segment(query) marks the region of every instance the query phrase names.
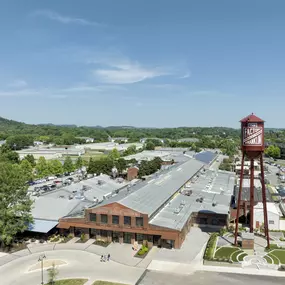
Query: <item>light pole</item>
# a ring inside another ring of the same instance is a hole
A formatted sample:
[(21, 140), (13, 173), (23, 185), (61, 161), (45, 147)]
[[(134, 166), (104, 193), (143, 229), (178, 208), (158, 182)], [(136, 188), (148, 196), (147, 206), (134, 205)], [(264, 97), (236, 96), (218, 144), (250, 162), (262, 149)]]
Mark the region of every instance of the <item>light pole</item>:
[(46, 257), (45, 254), (41, 254), (43, 255), (40, 255), (38, 261), (42, 262), (41, 263), (41, 281), (42, 279), (41, 284), (44, 285), (43, 276), (43, 261)]

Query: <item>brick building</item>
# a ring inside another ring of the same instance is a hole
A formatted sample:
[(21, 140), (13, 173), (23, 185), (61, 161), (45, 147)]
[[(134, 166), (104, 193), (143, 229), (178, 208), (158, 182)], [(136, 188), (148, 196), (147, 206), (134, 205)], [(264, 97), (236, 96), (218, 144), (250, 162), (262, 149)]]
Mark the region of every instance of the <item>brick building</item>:
[[(136, 185), (130, 188), (130, 193), (126, 196), (120, 196), (119, 194), (117, 199), (110, 201), (107, 200), (97, 206), (86, 209), (81, 217), (65, 217), (60, 219), (58, 227), (63, 231), (67, 230), (77, 236), (84, 232), (87, 236), (99, 239), (122, 243), (134, 243), (134, 241), (142, 243), (147, 241), (149, 246), (154, 245), (165, 247), (169, 247), (180, 248), (187, 234), (192, 226), (206, 226), (218, 229), (228, 225), (229, 219), (229, 206), (233, 191), (234, 179), (233, 175), (228, 173), (215, 173), (209, 170), (204, 173), (204, 163), (194, 159), (191, 159), (181, 164), (171, 166), (170, 169), (164, 171), (159, 177), (145, 182), (141, 182), (141, 186)], [(183, 195), (183, 192), (190, 183), (193, 190), (190, 196)], [(207, 185), (213, 190), (202, 191)]]

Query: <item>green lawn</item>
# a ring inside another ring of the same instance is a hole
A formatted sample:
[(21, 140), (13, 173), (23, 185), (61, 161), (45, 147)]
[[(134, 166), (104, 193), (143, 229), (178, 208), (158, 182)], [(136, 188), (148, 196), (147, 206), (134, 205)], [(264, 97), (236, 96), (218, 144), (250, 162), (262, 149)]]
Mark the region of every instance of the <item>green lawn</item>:
[(277, 258), (273, 255), (269, 253), (270, 254), (268, 254), (265, 256), (264, 257), (269, 264), (272, 264), (273, 261), (273, 264), (279, 265), (279, 261), (278, 258)]
[(242, 250), (238, 250), (234, 252), (231, 256), (232, 257), (230, 257), (233, 262), (238, 262), (243, 261), (243, 258), (248, 255), (248, 254), (242, 251)]
[(218, 249), (217, 249), (215, 253), (215, 258), (223, 258), (230, 259), (231, 253), (232, 255), (235, 251), (239, 250), (238, 248), (234, 247), (222, 247)]
[[(89, 280), (87, 279), (64, 279), (66, 280), (61, 280), (55, 281), (54, 285), (83, 285)], [(47, 285), (50, 283), (45, 284)]]
[(127, 285), (125, 284), (119, 283), (115, 283), (106, 281), (102, 281), (98, 280), (99, 281), (96, 281), (92, 284), (95, 285)]
[(276, 249), (274, 250), (269, 253), (272, 256), (273, 255), (277, 257), (280, 261), (281, 264), (285, 264), (285, 250), (280, 249)]

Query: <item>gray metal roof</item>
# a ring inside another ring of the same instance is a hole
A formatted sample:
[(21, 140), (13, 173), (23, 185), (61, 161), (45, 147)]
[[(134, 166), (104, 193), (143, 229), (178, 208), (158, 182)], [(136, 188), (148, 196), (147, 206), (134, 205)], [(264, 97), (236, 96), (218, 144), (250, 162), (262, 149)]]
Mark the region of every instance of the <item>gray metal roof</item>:
[[(213, 172), (209, 170), (203, 175), (198, 178), (195, 183), (191, 183), (189, 188), (192, 192), (191, 196), (187, 196), (180, 194), (170, 201), (155, 217), (150, 220), (150, 224), (180, 231), (182, 229), (192, 213), (203, 212), (209, 212), (227, 215), (229, 210), (229, 206), (233, 191), (234, 183), (234, 175), (231, 173), (218, 172), (213, 180)], [(212, 179), (212, 189), (205, 188), (209, 183)], [(203, 197), (203, 202), (197, 202), (196, 199), (202, 197)], [(175, 210), (179, 208), (182, 205), (180, 213), (175, 213)], [(216, 205), (213, 205), (214, 201)]]
[(151, 180), (145, 186), (121, 200), (120, 199), (119, 203), (139, 212), (147, 214), (151, 216), (176, 192), (192, 177), (204, 166), (204, 164), (194, 159), (191, 159), (176, 167), (172, 167), (172, 170), (165, 174)]
[[(70, 185), (45, 194), (37, 198), (34, 198), (34, 202), (32, 212), (33, 217), (36, 219), (52, 220), (56, 221), (65, 216), (72, 215), (79, 213), (86, 207), (94, 205), (94, 200), (96, 197), (99, 201), (103, 199), (103, 196), (127, 185), (127, 182), (119, 183), (117, 182), (106, 175), (101, 175), (99, 176), (76, 183)], [(88, 188), (82, 192), (80, 191), (84, 185)], [(79, 193), (83, 195), (81, 199), (81, 197), (76, 198)], [(104, 181), (99, 186), (98, 180)], [(69, 199), (72, 194), (73, 199)]]
[[(244, 179), (243, 182), (243, 186), (241, 196), (241, 200), (244, 201), (249, 201), (250, 199), (250, 179)], [(262, 194), (261, 183), (259, 179), (254, 179), (254, 201), (257, 202), (261, 202), (262, 200)], [(237, 203), (239, 190), (239, 181), (238, 179), (234, 194), (236, 203)], [(272, 200), (271, 197), (269, 190), (266, 187), (266, 199), (268, 202)]]

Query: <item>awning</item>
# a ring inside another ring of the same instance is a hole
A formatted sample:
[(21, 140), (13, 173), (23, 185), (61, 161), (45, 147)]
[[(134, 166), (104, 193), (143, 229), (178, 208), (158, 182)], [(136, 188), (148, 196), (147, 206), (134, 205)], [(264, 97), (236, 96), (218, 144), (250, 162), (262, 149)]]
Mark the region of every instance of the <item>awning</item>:
[(47, 233), (57, 225), (59, 223), (56, 221), (52, 221), (44, 220), (34, 219), (34, 223), (29, 225), (28, 229), (26, 230), (28, 231), (42, 233)]
[(66, 223), (59, 223), (58, 226), (58, 228), (63, 229), (69, 229), (70, 227), (70, 225)]

